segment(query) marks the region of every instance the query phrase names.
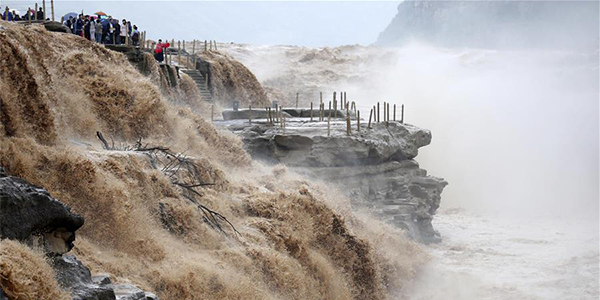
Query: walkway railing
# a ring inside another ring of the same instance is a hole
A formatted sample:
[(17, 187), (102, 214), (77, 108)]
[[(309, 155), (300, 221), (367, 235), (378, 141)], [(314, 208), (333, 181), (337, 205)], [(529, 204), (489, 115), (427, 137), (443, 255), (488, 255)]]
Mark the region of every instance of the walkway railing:
[[(12, 1), (8, 4), (7, 1), (1, 1), (0, 5), (6, 5), (2, 12), (1, 18), (6, 21), (15, 21), (14, 19), (15, 17), (12, 12), (18, 10), (19, 12), (26, 11), (28, 16), (19, 17), (21, 22), (28, 22), (43, 21), (48, 19), (55, 22), (54, 5), (54, 0), (50, 0), (50, 15), (48, 12), (46, 4), (47, 0), (41, 0), (41, 7), (38, 2), (34, 2), (33, 9), (31, 5), (26, 2), (20, 1)], [(43, 14), (40, 19), (38, 15), (39, 9), (40, 8)]]

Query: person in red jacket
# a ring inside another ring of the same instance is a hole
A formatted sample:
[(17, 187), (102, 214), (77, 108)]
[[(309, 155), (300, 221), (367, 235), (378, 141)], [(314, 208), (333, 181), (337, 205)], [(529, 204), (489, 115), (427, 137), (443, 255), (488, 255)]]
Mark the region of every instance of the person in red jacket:
[(159, 39), (155, 49), (155, 59), (160, 63), (162, 63), (164, 59), (164, 53), (166, 50), (166, 49), (170, 47), (170, 44), (168, 42), (163, 44), (161, 39)]

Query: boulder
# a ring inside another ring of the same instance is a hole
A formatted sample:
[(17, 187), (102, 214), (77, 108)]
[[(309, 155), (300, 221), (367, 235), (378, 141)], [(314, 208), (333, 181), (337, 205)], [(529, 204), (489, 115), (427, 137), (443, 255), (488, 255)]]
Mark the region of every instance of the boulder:
[(70, 208), (54, 198), (44, 189), (33, 185), (20, 178), (9, 176), (0, 168), (0, 214), (0, 237), (18, 240), (30, 245), (42, 246), (48, 254), (55, 255), (63, 254), (72, 249), (75, 238), (75, 231), (85, 223), (82, 216), (71, 212)]
[(63, 255), (52, 259), (52, 264), (56, 272), (59, 284), (64, 288), (70, 290), (73, 300), (116, 300), (115, 291), (109, 286), (105, 286), (93, 283), (90, 270), (86, 267), (75, 257), (71, 255)]
[(114, 290), (115, 294), (117, 300), (146, 300), (146, 293), (137, 287), (129, 284), (116, 284), (108, 286)]
[(71, 29), (59, 22), (51, 21), (45, 21), (43, 24), (46, 30), (53, 32), (71, 33)]

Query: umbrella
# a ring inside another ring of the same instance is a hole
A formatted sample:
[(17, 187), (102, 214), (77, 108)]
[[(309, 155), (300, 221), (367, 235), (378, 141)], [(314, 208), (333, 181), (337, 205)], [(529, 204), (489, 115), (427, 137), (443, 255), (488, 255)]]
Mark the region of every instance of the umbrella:
[(95, 13), (96, 15), (101, 16), (106, 16), (107, 14), (101, 11), (99, 11)]
[(64, 20), (68, 20), (70, 17), (77, 18), (78, 16), (78, 14), (74, 12), (71, 12), (64, 15)]

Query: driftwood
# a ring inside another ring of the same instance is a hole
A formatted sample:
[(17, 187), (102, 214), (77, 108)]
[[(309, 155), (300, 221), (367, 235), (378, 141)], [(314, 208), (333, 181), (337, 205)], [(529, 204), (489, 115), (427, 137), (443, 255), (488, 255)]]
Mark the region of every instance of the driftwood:
[[(153, 166), (158, 170), (157, 163), (166, 160), (169, 162), (164, 163), (160, 171), (168, 177), (172, 184), (178, 186), (183, 190), (182, 195), (184, 198), (192, 203), (202, 212), (204, 221), (210, 226), (217, 229), (226, 235), (227, 234), (222, 225), (226, 224), (230, 227), (236, 235), (240, 235), (238, 231), (232, 223), (228, 219), (218, 212), (211, 209), (199, 202), (198, 199), (204, 196), (202, 192), (198, 191), (196, 188), (215, 185), (215, 183), (208, 183), (200, 180), (200, 172), (192, 159), (186, 156), (183, 152), (179, 153), (172, 152), (169, 148), (160, 146), (149, 146), (149, 144), (142, 144), (141, 138), (132, 146), (128, 145), (117, 148), (114, 147), (114, 141), (111, 147), (103, 136), (101, 132), (97, 132), (97, 136), (100, 140), (106, 150), (115, 150), (141, 152), (150, 157)], [(191, 182), (179, 182), (178, 177), (182, 172), (186, 172), (192, 180)]]

